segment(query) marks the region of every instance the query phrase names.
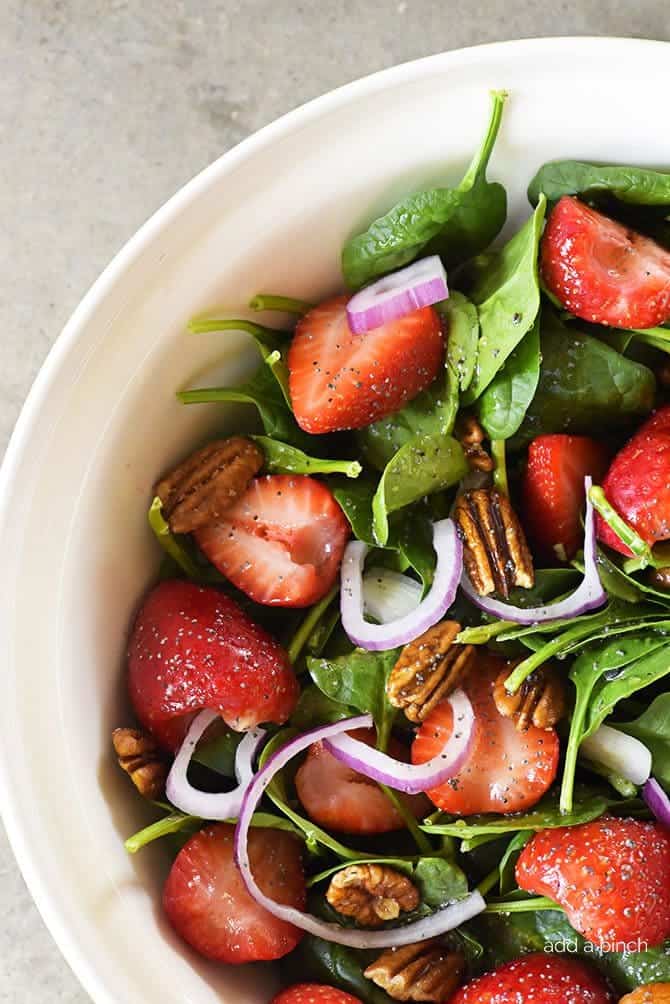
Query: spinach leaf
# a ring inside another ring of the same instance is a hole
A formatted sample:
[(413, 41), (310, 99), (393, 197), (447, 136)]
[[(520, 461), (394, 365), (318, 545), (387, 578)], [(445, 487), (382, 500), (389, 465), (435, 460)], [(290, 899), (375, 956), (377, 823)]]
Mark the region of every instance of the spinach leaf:
[(425, 593), (432, 585), (436, 561), (436, 556), (433, 545), (433, 524), (426, 512), (418, 508), (408, 510), (403, 516), (398, 533), (398, 548), (400, 554), (421, 578)]
[(670, 693), (663, 693), (655, 698), (649, 707), (645, 709), (639, 717), (633, 721), (624, 723), (615, 723), (618, 729), (641, 740), (651, 750), (653, 761), (652, 773), (665, 788), (670, 790)]
[(463, 399), (466, 404), (472, 403), (481, 395), (516, 347), (532, 327), (540, 307), (540, 292), (538, 270), (538, 256), (539, 242), (544, 222), (546, 200), (542, 197), (534, 213), (518, 232), (498, 251), (472, 263), (471, 274), (473, 284), (469, 291), (470, 298), (478, 308), (480, 327), (477, 364), (473, 380)]
[(438, 188), (417, 193), (402, 200), (388, 212), (373, 222), (365, 232), (348, 240), (342, 251), (342, 270), (346, 282), (353, 290), (416, 259), (426, 247), (430, 253), (439, 253), (447, 266), (463, 261), (485, 249), (503, 227), (506, 215), (506, 192), (500, 184), (487, 182), (486, 171), (500, 125), (506, 93), (493, 91), (491, 119), (480, 150), (476, 153), (460, 184), (455, 188)]
[(315, 685), (307, 685), (302, 691), (296, 707), (290, 719), (290, 725), (299, 731), (303, 732), (315, 727), (344, 719), (355, 715), (355, 710), (329, 697)]
[(523, 446), (537, 435), (560, 432), (593, 434), (599, 432), (608, 432), (629, 422), (636, 416), (647, 414), (653, 406), (656, 386), (653, 373), (646, 367), (623, 356), (602, 341), (563, 324), (552, 310), (546, 308), (541, 315), (541, 363), (538, 387), (520, 430), (512, 442), (515, 447)]
[(646, 206), (670, 206), (670, 174), (638, 167), (622, 166), (605, 166), (567, 160), (547, 163), (541, 167), (529, 185), (528, 197), (532, 205), (536, 205), (542, 193), (551, 202), (555, 202), (564, 195), (582, 195), (598, 192), (608, 192), (624, 203)]
[(461, 444), (452, 437), (434, 436), (416, 436), (401, 447), (387, 465), (382, 475), (372, 502), (372, 528), (375, 541), (382, 546), (389, 542), (389, 514), (406, 506), (429, 494), (442, 490), (458, 482), (464, 476), (468, 469)]
[[(423, 856), (416, 858), (388, 857), (361, 857), (357, 863), (380, 863), (401, 872), (411, 878), (418, 887), (421, 894), (421, 905), (418, 909), (426, 914), (464, 897), (468, 894), (468, 884), (466, 876), (460, 867), (451, 860), (443, 857)], [(341, 863), (325, 870), (309, 880), (309, 885), (314, 885), (330, 878), (343, 867)]]
[(572, 811), (564, 815), (560, 810), (558, 792), (555, 790), (543, 798), (535, 807), (527, 812), (507, 815), (485, 815), (468, 817), (467, 821), (463, 819), (451, 819), (423, 825), (422, 829), (427, 833), (445, 835), (463, 839), (484, 835), (500, 835), (522, 831), (534, 831), (557, 827), (575, 825), (597, 819), (614, 803), (610, 799), (586, 787), (581, 787), (576, 791)]
[(479, 333), (479, 321), (477, 307), (462, 293), (452, 289), (447, 300), (435, 306), (447, 323), (447, 363), (455, 372), (460, 390), (466, 391), (473, 379), (476, 367)]
[(265, 454), (265, 467), (270, 473), (305, 474), (344, 474), (349, 478), (356, 479), (363, 470), (359, 462), (350, 460), (336, 460), (316, 458), (308, 455), (296, 447), (269, 437), (256, 435), (252, 437)]
[(192, 759), (196, 762), (228, 778), (233, 778), (235, 774), (234, 765), (237, 748), (242, 738), (242, 733), (227, 729), (224, 733), (205, 743), (199, 744), (194, 753)]
[(540, 371), (540, 314), (536, 319), (528, 333), (510, 355), (505, 364), (485, 390), (479, 401), (479, 418), (490, 440), (505, 440), (512, 437), (519, 429), (537, 389)]
[(670, 653), (667, 647), (667, 632), (670, 622), (662, 622), (642, 633), (608, 638), (597, 647), (588, 646), (576, 660), (569, 674), (576, 690), (576, 696), (566, 751), (560, 803), (563, 811), (570, 812), (573, 805), (572, 791), (579, 747), (582, 741), (595, 731), (610, 713), (618, 702), (670, 672)]
[(325, 695), (335, 701), (364, 713), (369, 713), (373, 716), (377, 729), (379, 745), (384, 748), (388, 740), (396, 711), (386, 697), (386, 680), (399, 655), (398, 649), (381, 652), (371, 652), (357, 649), (349, 655), (341, 656), (331, 660), (307, 658), (307, 667), (314, 682)]
[(597, 559), (601, 581), (610, 595), (618, 596), (630, 603), (635, 603), (644, 600), (649, 603), (655, 603), (666, 607), (670, 605), (670, 593), (651, 586), (643, 580), (639, 580), (611, 560), (602, 549), (599, 549)]
[(510, 841), (499, 863), (499, 888), (501, 896), (510, 892), (516, 887), (515, 874), (515, 866), (522, 849), (526, 845), (533, 835), (533, 831), (520, 830)]
[(288, 370), (284, 356), (291, 333), (267, 327), (245, 319), (195, 318), (188, 323), (189, 331), (193, 333), (219, 332), (228, 330), (243, 331), (251, 335), (254, 339), (264, 361), (272, 373), (280, 388), (286, 404), (291, 408), (288, 380)]
[(198, 564), (188, 536), (173, 534), (162, 513), (162, 502), (157, 496), (153, 499), (147, 514), (149, 525), (173, 569), (178, 570), (191, 580), (202, 583), (209, 581), (221, 581), (220, 575), (213, 569)]
[(257, 409), (266, 435), (298, 447), (308, 449), (316, 440), (300, 430), (277, 382), (270, 368), (263, 364), (256, 372), (249, 381), (234, 387), (201, 388), (178, 392), (177, 397), (183, 404), (236, 402), (254, 405)]
[[(166, 837), (171, 837), (177, 834), (184, 838), (181, 844), (205, 825), (205, 821), (198, 817), (184, 814), (178, 810), (174, 810), (165, 816), (134, 834), (125, 841), (124, 846), (127, 852), (133, 854), (154, 841)], [(299, 831), (287, 819), (265, 812), (255, 812), (250, 825), (254, 827), (279, 829), (299, 835)]]

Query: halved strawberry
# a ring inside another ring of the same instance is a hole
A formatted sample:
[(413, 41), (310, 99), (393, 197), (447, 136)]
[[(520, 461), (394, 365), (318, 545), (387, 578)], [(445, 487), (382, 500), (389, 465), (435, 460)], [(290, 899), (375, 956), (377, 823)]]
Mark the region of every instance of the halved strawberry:
[[(650, 546), (659, 541), (670, 539), (670, 404), (660, 409), (644, 424), (615, 457), (603, 482), (603, 488), (610, 503)], [(627, 556), (631, 553), (628, 548), (602, 518), (597, 517), (597, 537), (607, 545)]]
[(128, 682), (130, 699), (139, 721), (168, 749), (175, 750), (182, 740), (194, 713), (205, 708), (215, 709), (232, 728), (242, 731), (263, 722), (283, 723), (290, 715), (297, 701), (299, 686), (286, 654), (277, 641), (249, 618), (232, 599), (216, 589), (201, 587), (183, 580), (169, 580), (161, 583), (147, 594), (136, 616), (128, 645)]
[(434, 379), (443, 363), (444, 339), (438, 313), (431, 307), (426, 307), (362, 334), (352, 334), (347, 320), (346, 307), (349, 297), (344, 294), (324, 302), (307, 313), (298, 323), (288, 356), (290, 397), (297, 422), (307, 432), (316, 434), (363, 427), (396, 411), (428, 386)]
[[(295, 785), (299, 799), (311, 819), (324, 828), (352, 834), (378, 834), (400, 829), (405, 825), (400, 815), (376, 783), (340, 762), (319, 742), (309, 748), (308, 755), (296, 774)], [(428, 808), (427, 800), (421, 795), (401, 796), (412, 813), (418, 818), (425, 814)], [(358, 730), (351, 734), (371, 746), (375, 743), (375, 730)], [(390, 754), (399, 759), (406, 759), (406, 752), (398, 742), (392, 741), (389, 745)]]
[(282, 991), (273, 998), (271, 1004), (362, 1004), (359, 998), (337, 989), (325, 985), (311, 983), (309, 984), (297, 984)]
[(302, 607), (318, 602), (334, 584), (350, 531), (348, 522), (329, 489), (321, 482), (309, 476), (291, 475), (267, 475), (253, 480), (243, 494), (226, 511), (225, 520), (195, 532), (197, 543), (208, 558), (232, 583), (258, 603), (277, 606)]
[[(278, 959), (294, 949), (305, 932), (271, 915), (249, 895), (234, 859), (234, 825), (215, 823), (196, 833), (184, 846), (173, 863), (163, 891), (163, 905), (170, 922), (183, 939), (205, 957), (232, 964)], [(249, 854), (253, 874), (262, 892), (279, 903), (304, 910), (306, 894), (300, 842), (293, 835), (277, 830), (254, 828), (249, 833)]]
[(584, 475), (591, 475), (595, 484), (599, 483), (604, 475), (608, 465), (608, 451), (604, 445), (588, 437), (557, 434), (540, 436), (533, 440), (528, 449), (527, 466), (523, 486), (523, 507), (524, 525), (536, 556), (540, 561), (553, 563), (557, 560), (562, 562), (571, 561), (584, 539), (581, 518), (585, 506)]
[(571, 925), (589, 941), (606, 949), (616, 943), (658, 945), (670, 936), (670, 831), (658, 824), (631, 819), (603, 818), (589, 823), (539, 831), (524, 848), (516, 864), (516, 879), (521, 889), (556, 900), (565, 911)]
[(587, 321), (623, 328), (649, 328), (661, 324), (670, 317), (670, 252), (648, 238), (596, 211), (574, 197), (563, 196), (550, 214), (542, 239), (540, 257), (542, 277), (547, 288), (569, 312)]
[(502, 966), (473, 980), (449, 998), (449, 1004), (611, 1004), (614, 998), (604, 981), (590, 965), (578, 959), (538, 952), (526, 955)]
[[(559, 757), (559, 741), (554, 728), (544, 730), (531, 725), (526, 732), (517, 731), (514, 721), (501, 715), (494, 702), (493, 691), (495, 680), (505, 665), (503, 660), (483, 653), (463, 686), (473, 705), (475, 716), (475, 733), (467, 760), (458, 774), (441, 786), (426, 793), (437, 807), (451, 814), (463, 816), (485, 812), (512, 813), (527, 809), (534, 805), (549, 788), (556, 774)], [(412, 762), (423, 763), (440, 753), (453, 731), (452, 705), (442, 701), (429, 714), (420, 727), (412, 747)]]

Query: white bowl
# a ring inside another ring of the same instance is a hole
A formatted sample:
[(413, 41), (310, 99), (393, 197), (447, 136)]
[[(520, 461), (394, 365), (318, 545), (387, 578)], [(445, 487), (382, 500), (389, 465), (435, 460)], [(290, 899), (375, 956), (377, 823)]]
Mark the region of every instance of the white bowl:
[(484, 130), (490, 87), (512, 92), (490, 173), (508, 185), (513, 220), (528, 212), (524, 188), (539, 163), (557, 156), (663, 165), (670, 159), (663, 125), (670, 75), (667, 44), (632, 40), (550, 39), (505, 43), (444, 54), (394, 68), (340, 89), (288, 115), (231, 151), (184, 188), (139, 231), (97, 281), (69, 322), (45, 364), (24, 407), (3, 466), (0, 496), (2, 699), (0, 703), (0, 792), (4, 820), (27, 883), (58, 944), (96, 1004), (210, 1004), (215, 1001), (267, 1002), (273, 979), (269, 968), (236, 970), (202, 963), (178, 942), (160, 917), (160, 890), (167, 863), (157, 846), (130, 860), (121, 841), (143, 822), (142, 808), (110, 756), (110, 731), (126, 720), (122, 665), (125, 633), (132, 608), (156, 569), (157, 557), (144, 514), (155, 475), (223, 422), (220, 408), (179, 406), (172, 393), (216, 365), (230, 382), (252, 369), (256, 357), (245, 336), (187, 336), (183, 327), (190, 316), (216, 304), (238, 315), (252, 294), (262, 289), (315, 299), (339, 287), (339, 251), (346, 234), (403, 194), (424, 184), (458, 178)]

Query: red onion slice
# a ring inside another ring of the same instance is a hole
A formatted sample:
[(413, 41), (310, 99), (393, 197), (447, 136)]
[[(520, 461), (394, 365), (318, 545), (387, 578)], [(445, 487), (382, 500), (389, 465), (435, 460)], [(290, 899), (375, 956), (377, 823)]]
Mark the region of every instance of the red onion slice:
[(652, 765), (652, 755), (647, 746), (636, 738), (607, 725), (602, 725), (580, 743), (580, 752), (591, 760), (603, 765), (636, 785), (642, 785), (649, 779)]
[(419, 260), (404, 268), (383, 277), (359, 291), (349, 301), (346, 308), (350, 330), (356, 334), (361, 334), (407, 315), (423, 307), (430, 306), (448, 297), (447, 274), (438, 255), (432, 255)]
[(586, 506), (584, 544), (584, 576), (581, 583), (571, 595), (555, 603), (533, 608), (523, 608), (478, 594), (473, 587), (465, 571), (461, 580), (461, 589), (472, 603), (488, 614), (500, 619), (530, 625), (537, 623), (578, 616), (601, 606), (607, 600), (607, 594), (600, 581), (597, 564), (596, 539), (593, 507), (588, 494), (592, 484), (592, 478), (588, 476), (584, 478), (586, 494)]
[(458, 689), (447, 699), (452, 709), (454, 726), (452, 734), (441, 752), (423, 764), (409, 764), (395, 759), (346, 734), (340, 734), (325, 741), (325, 745), (334, 757), (352, 769), (391, 788), (410, 794), (415, 794), (441, 785), (458, 773), (470, 751), (474, 734), (475, 717), (471, 702), (463, 690)]
[(184, 813), (209, 820), (226, 820), (237, 817), (240, 811), (244, 793), (253, 776), (253, 758), (266, 733), (264, 729), (256, 728), (245, 734), (236, 751), (235, 762), (235, 773), (238, 784), (232, 791), (223, 793), (208, 793), (194, 788), (187, 779), (187, 771), (198, 742), (208, 727), (220, 716), (213, 710), (204, 710), (195, 717), (173, 763), (166, 782), (166, 794), (169, 801)]
[(342, 624), (350, 640), (359, 647), (372, 651), (386, 650), (409, 643), (441, 619), (454, 601), (462, 571), (462, 546), (452, 519), (445, 519), (433, 524), (433, 543), (437, 558), (433, 584), (428, 594), (411, 612), (392, 622), (377, 625), (365, 621), (363, 614), (364, 605), (363, 588), (363, 568), (368, 549), (367, 545), (359, 541), (351, 541), (345, 549), (341, 572), (341, 606)]
[(479, 892), (473, 892), (463, 899), (438, 910), (429, 916), (397, 928), (379, 931), (356, 930), (323, 921), (312, 915), (292, 907), (279, 904), (264, 894), (253, 879), (248, 852), (248, 835), (251, 819), (264, 792), (276, 774), (294, 757), (315, 742), (328, 740), (350, 729), (369, 728), (373, 723), (370, 715), (363, 715), (314, 729), (292, 740), (274, 754), (256, 775), (245, 793), (235, 833), (235, 859), (249, 894), (272, 915), (327, 941), (360, 949), (397, 947), (426, 940), (450, 931), (485, 910), (485, 902)]
[(667, 794), (658, 781), (654, 778), (650, 778), (645, 784), (643, 788), (643, 797), (652, 812), (663, 826), (670, 828), (670, 799)]

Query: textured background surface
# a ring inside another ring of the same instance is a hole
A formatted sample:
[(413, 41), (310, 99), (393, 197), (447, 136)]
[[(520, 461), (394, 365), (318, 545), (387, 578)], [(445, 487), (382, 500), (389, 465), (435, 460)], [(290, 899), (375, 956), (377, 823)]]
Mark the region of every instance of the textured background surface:
[[(629, 35), (670, 40), (670, 10), (666, 0), (562, 0), (548, 6), (540, 0), (473, 0), (465, 5), (454, 0), (245, 0), (134, 0), (0, 0), (0, 130), (2, 154), (0, 161), (0, 334), (0, 455), (4, 448), (30, 383), (61, 327), (91, 282), (135, 229), (188, 178), (249, 133), (302, 102), (351, 79), (398, 62), (456, 47), (517, 37), (578, 34)], [(0, 1004), (84, 1004), (88, 999), (61, 959), (28, 896), (0, 828)]]

